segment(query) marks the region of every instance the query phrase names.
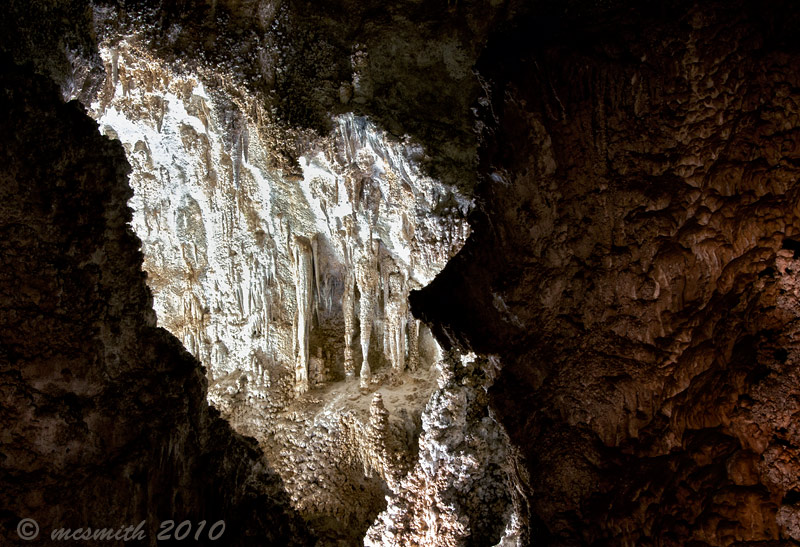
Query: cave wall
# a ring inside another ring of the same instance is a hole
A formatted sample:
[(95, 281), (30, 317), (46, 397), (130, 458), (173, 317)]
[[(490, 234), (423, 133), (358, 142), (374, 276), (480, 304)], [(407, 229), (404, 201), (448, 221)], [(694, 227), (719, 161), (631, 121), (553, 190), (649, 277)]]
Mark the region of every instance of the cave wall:
[(254, 440), (237, 435), (207, 403), (204, 370), (170, 333), (156, 327), (150, 292), (146, 287), (139, 241), (130, 229), (128, 166), (121, 145), (98, 134), (96, 125), (76, 102), (62, 104), (56, 85), (4, 60), (2, 68), (2, 157), (0, 229), (3, 260), (0, 269), (0, 376), (2, 380), (0, 467), (3, 544), (18, 544), (16, 525), (21, 518), (37, 519), (44, 538), (55, 528), (115, 528), (146, 521), (147, 544), (154, 545), (161, 520), (226, 522), (225, 545), (307, 545), (309, 541), (303, 522), (290, 508), (280, 478), (271, 470)]
[(798, 468), (796, 361), (796, 239), (798, 231), (798, 52), (793, 35), (797, 14), (785, 3), (765, 9), (745, 2), (612, 10), (591, 20), (565, 16), (556, 20), (560, 28), (533, 40), (528, 33), (546, 21), (532, 17), (485, 50), (481, 72), (495, 84), (491, 113), (498, 123), (485, 134), (472, 238), (436, 281), (411, 297), (414, 311), (436, 326), (438, 334), (455, 345), (498, 356), (504, 368), (492, 390), (492, 405), (527, 459), (535, 533), (544, 544), (684, 545), (779, 544), (799, 539), (796, 500)]
[[(394, 325), (405, 334), (406, 309), (390, 312), (389, 277), (400, 283), (390, 295), (404, 303), (409, 289), (427, 284), (464, 242), (469, 227), (462, 221), (470, 202), (457, 191), (421, 173), (415, 161), (423, 152), (411, 142), (393, 139), (365, 118), (346, 115), (336, 118), (332, 135), (306, 143), (299, 158), (302, 176), (289, 176), (269, 161), (275, 151), (263, 137), (271, 118), (253, 95), (233, 95), (225, 87), (205, 85), (199, 75), (179, 72), (152, 55), (148, 45), (133, 39), (100, 45), (106, 78), (98, 95), (87, 102), (105, 135), (121, 140), (132, 167), (134, 230), (143, 242), (144, 261), (159, 323), (181, 339), (184, 345), (207, 366), (213, 379), (224, 383), (226, 376), (246, 374), (250, 379), (250, 393), (264, 397), (289, 371), (294, 376), (295, 359), (302, 354), (307, 371), (309, 356), (321, 348), (332, 379), (358, 374), (363, 356), (352, 309), (346, 314), (341, 302), (349, 289), (353, 306), (363, 312), (359, 327), (375, 326), (373, 369), (396, 363), (384, 339)], [(377, 276), (369, 289), (361, 265)], [(300, 343), (298, 324), (309, 327)], [(307, 251), (307, 267), (297, 268)], [(351, 341), (349, 357), (341, 348)], [(299, 274), (311, 267), (309, 280)], [(221, 391), (228, 385), (212, 385), (212, 390)], [(287, 395), (272, 393), (272, 399)]]

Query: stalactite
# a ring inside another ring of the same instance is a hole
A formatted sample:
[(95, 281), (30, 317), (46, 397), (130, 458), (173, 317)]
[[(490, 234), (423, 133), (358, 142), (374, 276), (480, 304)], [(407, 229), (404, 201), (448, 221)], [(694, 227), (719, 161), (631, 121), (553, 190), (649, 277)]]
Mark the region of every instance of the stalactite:
[[(131, 154), (139, 211), (145, 211), (137, 229), (153, 274), (159, 319), (180, 308), (181, 288), (171, 276), (173, 271), (190, 270), (198, 303), (186, 302), (185, 322), (176, 317), (173, 326), (192, 352), (201, 351), (210, 378), (209, 397), (243, 431), (272, 436), (270, 446), (287, 457), (276, 467), (289, 478), (286, 489), (305, 511), (350, 522), (376, 507), (370, 499), (383, 500), (383, 480), (394, 491), (394, 474), (407, 472), (410, 463), (397, 463), (401, 453), (408, 455), (406, 433), (416, 431), (417, 423), (393, 416), (391, 433), (380, 396), (367, 417), (362, 411), (371, 400), (353, 394), (354, 384), (330, 386), (315, 392), (313, 397), (291, 397), (341, 374), (343, 350), (345, 376), (353, 379), (361, 369), (360, 387), (377, 388), (383, 381), (383, 362), (387, 370), (402, 369), (410, 350), (406, 297), (411, 276), (429, 280), (440, 268), (438, 247), (446, 243), (443, 220), (429, 216), (430, 195), (440, 193), (439, 183), (420, 175), (413, 163), (420, 150), (392, 141), (366, 119), (347, 114), (336, 121), (342, 138), (320, 141), (328, 162), (314, 155), (319, 141), (298, 160), (304, 171), (302, 180), (287, 179), (269, 166), (270, 146), (252, 124), (249, 135), (229, 122), (233, 107), (210, 98), (190, 107), (181, 96), (172, 98), (158, 138), (138, 127), (153, 122), (133, 110), (135, 127), (119, 123), (118, 114), (130, 106), (120, 101), (106, 116), (108, 123), (133, 150)], [(196, 196), (206, 222), (208, 246), (193, 246), (194, 238), (174, 238), (174, 208), (185, 193)], [(403, 391), (403, 406), (417, 419), (431, 380), (420, 376), (420, 385)], [(327, 398), (345, 390), (357, 413), (347, 403), (334, 409)], [(359, 467), (367, 464), (375, 480), (364, 482)], [(185, 154), (179, 158), (164, 152), (174, 144)], [(346, 414), (347, 427), (335, 422), (339, 414)], [(356, 499), (348, 498), (354, 483), (360, 491)], [(174, 89), (196, 89), (196, 83), (184, 83)], [(187, 113), (171, 106), (183, 99)], [(387, 405), (388, 395), (396, 387), (383, 384)], [(363, 366), (357, 360), (359, 339)], [(418, 241), (412, 236), (420, 221)], [(247, 136), (253, 139), (248, 158)], [(134, 104), (141, 103), (134, 86)], [(265, 404), (251, 405), (263, 396)], [(174, 240), (188, 244), (182, 249)]]
[(382, 311), (383, 327), (383, 349), (386, 357), (391, 363), (391, 349), (389, 322), (389, 308), (388, 304), (389, 300), (389, 279), (391, 275), (397, 271), (396, 265), (389, 254), (385, 253), (381, 258), (380, 263), (380, 269), (381, 287), (383, 292), (382, 297), (383, 307)]
[(387, 351), (394, 373), (401, 373), (405, 368), (406, 338), (407, 298), (407, 292), (402, 274), (394, 272), (389, 277), (388, 297), (386, 303), (386, 323), (385, 327), (388, 333), (389, 342)]
[(378, 287), (379, 277), (377, 265), (379, 244), (379, 240), (374, 240), (369, 243), (364, 255), (357, 264), (356, 277), (360, 294), (360, 330), (362, 353), (362, 365), (360, 373), (360, 388), (368, 389), (372, 376), (371, 369), (368, 358), (369, 345)]
[(295, 353), (295, 389), (299, 395), (309, 390), (308, 374), (309, 368), (309, 342), (313, 302), (313, 261), (311, 245), (307, 238), (295, 237), (293, 252), (294, 277), (296, 292), (296, 302), (294, 343)]
[(321, 277), (318, 246), (319, 246), (318, 238), (315, 234), (311, 241), (314, 270), (314, 281), (317, 289), (314, 300), (315, 314), (319, 314), (319, 309), (325, 305), (322, 302), (322, 286), (320, 277)]
[(405, 277), (400, 271), (396, 262), (390, 255), (386, 254), (381, 261), (381, 275), (383, 284), (384, 320), (383, 326), (384, 334), (384, 353), (391, 364), (394, 375), (401, 373), (405, 368), (406, 346), (406, 329), (408, 310), (407, 300), (408, 294), (408, 289)]
[(263, 327), (262, 332), (265, 340), (264, 344), (268, 345), (269, 341), (270, 321), (270, 293), (269, 280), (270, 272), (263, 266), (261, 271), (259, 274), (261, 302), (261, 319)]
[(204, 311), (199, 298), (193, 293), (190, 282), (186, 284), (188, 285), (184, 290), (182, 299), (183, 315), (183, 339), (186, 347), (194, 356), (199, 357), (205, 323)]

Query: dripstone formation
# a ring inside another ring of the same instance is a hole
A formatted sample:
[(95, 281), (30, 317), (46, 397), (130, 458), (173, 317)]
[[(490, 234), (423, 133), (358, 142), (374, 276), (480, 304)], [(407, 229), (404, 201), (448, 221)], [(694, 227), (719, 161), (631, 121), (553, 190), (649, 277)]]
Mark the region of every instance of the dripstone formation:
[[(431, 370), (439, 351), (428, 330), (408, 321), (407, 297), (411, 289), (428, 283), (465, 240), (468, 226), (460, 220), (469, 204), (456, 190), (424, 175), (412, 161), (418, 148), (392, 139), (365, 119), (349, 115), (338, 118), (335, 134), (308, 142), (299, 159), (303, 177), (288, 175), (270, 164), (263, 122), (248, 119), (226, 90), (209, 91), (196, 76), (181, 76), (137, 46), (121, 42), (100, 49), (106, 70), (106, 84), (91, 105), (105, 135), (121, 139), (131, 158), (135, 230), (143, 242), (144, 261), (160, 323), (178, 337), (207, 368), (211, 383), (209, 398), (238, 431), (258, 438), (303, 515), (327, 531), (334, 522), (351, 521), (349, 542), (361, 537), (379, 510), (386, 493), (385, 475), (403, 473), (410, 464), (395, 468), (387, 461), (378, 477), (366, 476), (360, 463), (374, 457), (362, 434), (342, 442), (354, 429), (368, 429), (370, 392), (390, 387), (395, 396), (389, 400), (405, 446), (418, 433), (421, 414), (436, 379)], [(432, 210), (444, 199), (461, 205), (441, 213)], [(411, 354), (409, 373), (420, 367), (419, 375), (406, 375), (406, 353)], [(406, 447), (407, 459), (413, 460), (413, 449)]]

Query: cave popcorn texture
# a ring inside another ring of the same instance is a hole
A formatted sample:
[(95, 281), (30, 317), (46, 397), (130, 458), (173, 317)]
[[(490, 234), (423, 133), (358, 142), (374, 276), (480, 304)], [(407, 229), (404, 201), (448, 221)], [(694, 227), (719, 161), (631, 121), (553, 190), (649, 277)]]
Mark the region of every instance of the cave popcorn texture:
[[(526, 483), (526, 478), (518, 474), (518, 457), (503, 429), (492, 416), (487, 404), (487, 390), (493, 379), (485, 373), (495, 368), (488, 358), (479, 358), (473, 354), (463, 356), (454, 351), (448, 353), (437, 365), (440, 369), (439, 388), (434, 392), (423, 413), (418, 464), (392, 488), (387, 509), (380, 514), (366, 536), (364, 544), (368, 547), (413, 546), (442, 547), (468, 544), (489, 545), (498, 540), (500, 546), (527, 545), (527, 507), (525, 498), (514, 486)], [(373, 414), (380, 416), (379, 399)]]

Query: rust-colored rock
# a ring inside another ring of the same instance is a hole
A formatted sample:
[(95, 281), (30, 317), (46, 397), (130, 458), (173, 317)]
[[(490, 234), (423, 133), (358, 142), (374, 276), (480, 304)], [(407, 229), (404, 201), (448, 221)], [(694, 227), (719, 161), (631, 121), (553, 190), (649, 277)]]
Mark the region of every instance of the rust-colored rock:
[[(535, 45), (512, 33), (487, 51), (483, 68), (496, 85), (492, 110), (498, 123), (485, 140), (482, 156), (484, 182), (477, 192), (483, 209), (473, 216), (473, 237), (433, 284), (411, 297), (414, 310), (438, 326), (440, 336), (479, 352), (498, 354), (504, 368), (492, 390), (493, 402), (513, 441), (523, 449), (531, 476), (531, 503), (544, 544), (681, 545), (781, 544), (797, 535), (796, 493), (800, 487), (797, 362), (797, 240), (800, 229), (797, 150), (800, 121), (800, 56), (792, 45), (788, 14), (741, 4), (664, 8), (662, 13), (632, 10), (616, 20), (612, 12), (589, 23), (565, 16), (561, 33)], [(512, 51), (519, 62), (503, 66)]]

